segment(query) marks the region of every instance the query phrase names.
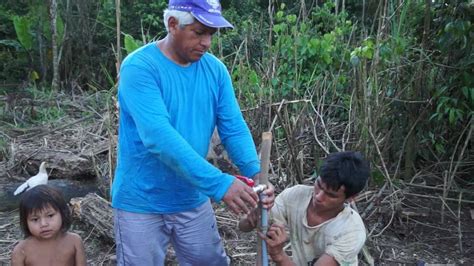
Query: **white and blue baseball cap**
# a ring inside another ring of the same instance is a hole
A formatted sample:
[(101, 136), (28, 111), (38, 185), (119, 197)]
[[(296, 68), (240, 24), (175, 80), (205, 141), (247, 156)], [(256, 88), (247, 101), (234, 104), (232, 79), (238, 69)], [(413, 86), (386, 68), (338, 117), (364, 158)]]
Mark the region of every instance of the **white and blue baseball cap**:
[(233, 25), (229, 22), (222, 16), (221, 9), (220, 0), (169, 0), (168, 9), (189, 12), (193, 15), (196, 20), (209, 27), (216, 28), (233, 28)]

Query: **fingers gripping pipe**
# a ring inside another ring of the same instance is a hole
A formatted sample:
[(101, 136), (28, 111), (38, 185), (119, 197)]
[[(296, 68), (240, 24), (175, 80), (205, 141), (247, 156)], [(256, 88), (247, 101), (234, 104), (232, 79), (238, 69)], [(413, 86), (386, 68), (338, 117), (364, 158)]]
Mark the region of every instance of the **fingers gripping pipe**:
[(260, 184), (252, 188), (254, 191), (255, 192), (258, 194), (259, 194), (260, 199), (262, 199), (262, 196), (260, 195), (262, 191), (263, 192), (266, 188), (267, 190), (267, 185), (263, 184)]

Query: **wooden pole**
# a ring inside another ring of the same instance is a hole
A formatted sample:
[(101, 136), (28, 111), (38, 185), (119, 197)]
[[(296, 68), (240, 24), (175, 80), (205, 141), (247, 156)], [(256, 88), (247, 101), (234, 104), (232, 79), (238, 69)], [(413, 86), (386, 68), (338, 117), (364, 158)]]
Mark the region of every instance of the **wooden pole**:
[[(272, 140), (272, 132), (262, 132), (262, 144), (260, 152), (261, 160), (261, 166), (260, 175), (258, 180), (258, 184), (268, 185), (268, 175), (270, 160), (270, 155)], [(268, 265), (268, 259), (265, 261), (263, 261), (264, 256), (267, 259), (265, 243), (262, 239), (261, 241), (258, 241), (257, 250), (257, 265), (260, 266), (264, 265)], [(268, 224), (262, 224), (262, 219), (258, 219), (258, 230), (264, 234), (266, 234), (268, 228)], [(259, 204), (260, 213), (266, 217), (268, 210), (262, 208), (261, 204)], [(259, 239), (259, 237), (256, 238)]]
[(121, 9), (120, 4), (121, 6), (120, 0), (116, 0), (115, 2), (116, 6), (116, 39), (117, 37), (116, 44), (117, 49), (116, 54), (116, 70), (117, 76), (118, 78), (122, 58), (121, 53)]
[(57, 24), (57, 1), (55, 0), (50, 0), (49, 3), (50, 25), (51, 32), (52, 54), (53, 71), (52, 88), (54, 91), (58, 91), (60, 87), (59, 84), (60, 81), (59, 76), (59, 66), (58, 47)]

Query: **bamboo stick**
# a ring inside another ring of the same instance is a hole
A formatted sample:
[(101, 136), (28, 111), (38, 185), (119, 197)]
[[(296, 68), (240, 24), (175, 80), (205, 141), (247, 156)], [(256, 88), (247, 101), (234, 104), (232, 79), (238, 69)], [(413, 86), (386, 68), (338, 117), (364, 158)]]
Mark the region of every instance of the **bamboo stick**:
[[(268, 185), (268, 175), (270, 160), (270, 155), (272, 140), (272, 132), (262, 132), (262, 144), (260, 152), (261, 160), (261, 168), (259, 177), (258, 184)], [(261, 266), (264, 265), (268, 265), (268, 258), (267, 258), (265, 242), (264, 240), (259, 240), (257, 247), (257, 265)], [(261, 204), (259, 204), (259, 208), (261, 212), (263, 218), (259, 219), (258, 230), (264, 234), (266, 234), (268, 227), (267, 222), (261, 222), (266, 220), (268, 210), (262, 208)], [(264, 257), (266, 258), (264, 262)]]

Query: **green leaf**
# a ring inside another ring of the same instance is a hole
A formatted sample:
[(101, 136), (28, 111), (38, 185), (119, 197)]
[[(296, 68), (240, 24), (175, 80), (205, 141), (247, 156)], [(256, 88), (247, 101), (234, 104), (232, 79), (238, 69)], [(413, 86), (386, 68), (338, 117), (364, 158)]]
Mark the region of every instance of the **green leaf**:
[(64, 33), (64, 23), (61, 17), (59, 16), (58, 15), (56, 22), (57, 40), (59, 45), (61, 45), (63, 41)]
[(141, 42), (137, 40), (134, 39), (131, 35), (127, 34), (125, 34), (124, 42), (125, 46), (125, 49), (128, 55), (134, 51), (140, 47), (141, 47)]
[(439, 153), (437, 154), (441, 154), (445, 153), (445, 151), (444, 146), (440, 143), (436, 143), (435, 146), (435, 150)]
[(278, 82), (278, 78), (272, 78), (271, 82), (273, 87), (276, 87), (279, 81)]
[(280, 24), (276, 24), (275, 26), (274, 24), (273, 30), (274, 32), (278, 34), (278, 33), (282, 32), (283, 28), (284, 27)]
[(259, 83), (259, 81), (257, 73), (253, 70), (251, 70), (249, 76), (250, 83), (253, 85), (258, 85)]
[(449, 117), (448, 115), (449, 122), (450, 124), (454, 124), (456, 120), (456, 114), (455, 109), (449, 109)]
[(281, 20), (283, 18), (284, 14), (284, 12), (282, 11), (278, 11), (276, 14), (276, 18)]
[(366, 46), (362, 48), (362, 56), (368, 59), (372, 59), (373, 55), (373, 49), (371, 48), (372, 47)]
[(297, 16), (293, 14), (289, 15), (286, 17), (287, 22), (290, 24), (294, 24), (296, 22), (297, 18)]
[(450, 32), (453, 28), (453, 22), (450, 22), (446, 24), (444, 30), (446, 32)]
[(429, 120), (431, 121), (437, 118), (438, 118), (439, 121), (440, 119), (440, 114), (438, 112), (434, 113), (434, 114), (430, 116)]
[(325, 63), (329, 65), (330, 64), (332, 63), (332, 57), (328, 54), (330, 53), (324, 53), (323, 55), (323, 59)]
[(25, 16), (14, 16), (13, 19), (14, 26), (17, 37), (22, 46), (27, 50), (31, 50), (32, 48), (33, 40), (32, 36), (29, 31), (31, 24), (31, 22), (29, 18)]

